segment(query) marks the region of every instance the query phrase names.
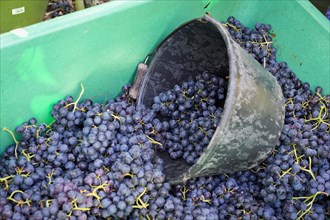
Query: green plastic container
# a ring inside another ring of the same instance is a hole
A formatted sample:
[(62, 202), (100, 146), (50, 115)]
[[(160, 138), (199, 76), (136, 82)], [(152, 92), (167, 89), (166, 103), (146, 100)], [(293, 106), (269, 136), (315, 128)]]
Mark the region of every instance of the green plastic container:
[[(51, 122), (50, 112), (52, 104), (68, 94), (72, 94), (76, 98), (80, 91), (80, 81), (86, 86), (83, 98), (89, 98), (99, 102), (104, 102), (109, 98), (119, 94), (121, 86), (133, 80), (137, 64), (143, 60), (163, 39), (177, 27), (183, 23), (194, 18), (201, 17), (207, 10), (215, 18), (224, 21), (228, 16), (233, 15), (242, 21), (244, 25), (251, 26), (256, 22), (270, 23), (275, 34), (274, 43), (278, 50), (278, 59), (287, 61), (292, 70), (304, 81), (308, 81), (313, 87), (320, 84), (328, 95), (330, 92), (330, 69), (329, 46), (330, 23), (309, 1), (264, 1), (199, 1), (114, 1), (24, 28), (21, 33), (7, 33), (0, 35), (1, 71), (0, 89), (1, 93), (0, 110), (0, 128), (5, 127), (12, 130), (19, 124), (34, 116), (41, 122)], [(14, 141), (7, 132), (1, 131), (1, 152)]]
[(48, 0), (0, 0), (0, 33), (7, 32), (14, 29), (19, 28), (36, 23), (42, 21), (45, 12), (48, 4)]

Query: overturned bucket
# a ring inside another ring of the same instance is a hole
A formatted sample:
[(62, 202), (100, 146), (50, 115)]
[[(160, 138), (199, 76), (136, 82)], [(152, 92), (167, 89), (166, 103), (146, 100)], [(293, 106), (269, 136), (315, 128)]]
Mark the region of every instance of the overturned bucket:
[(165, 173), (170, 182), (183, 182), (191, 178), (222, 173), (231, 173), (251, 168), (257, 165), (265, 159), (274, 148), (278, 139), (283, 126), (285, 113), (284, 98), (280, 87), (274, 77), (233, 40), (223, 25), (208, 15), (204, 15), (202, 18), (193, 20), (181, 26), (169, 35), (156, 49), (149, 66), (140, 63), (134, 85), (130, 92), (132, 96), (136, 96), (138, 105), (152, 106), (154, 96), (162, 92), (170, 89), (175, 85), (191, 79), (204, 71), (229, 79), (229, 83), (222, 118), (213, 136), (204, 152), (193, 165), (189, 165), (183, 160), (173, 160), (165, 153), (159, 153), (165, 162)]

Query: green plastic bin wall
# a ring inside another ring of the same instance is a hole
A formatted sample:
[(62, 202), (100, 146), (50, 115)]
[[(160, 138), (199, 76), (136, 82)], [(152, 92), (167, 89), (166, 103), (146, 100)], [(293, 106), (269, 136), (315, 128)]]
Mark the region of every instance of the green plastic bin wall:
[[(302, 80), (310, 82), (312, 86), (321, 85), (325, 88), (325, 93), (330, 93), (329, 58), (329, 23), (318, 10), (307, 1), (207, 1), (115, 1), (44, 22), (24, 28), (25, 32), (18, 35), (11, 33), (6, 33), (0, 36), (1, 44), (1, 100), (0, 104), (1, 114), (0, 128), (6, 127), (10, 129), (34, 116), (41, 122), (52, 122), (49, 112), (53, 103), (71, 93), (76, 99), (80, 91), (79, 82), (83, 83), (85, 87), (83, 98), (89, 98), (99, 102), (104, 102), (109, 98), (119, 94), (121, 86), (133, 80), (136, 67), (169, 33), (184, 22), (203, 15), (208, 10), (214, 18), (224, 21), (228, 16), (233, 15), (250, 27), (257, 21), (271, 24), (276, 35), (274, 43), (278, 49), (278, 60), (286, 60), (291, 68)], [(1, 135), (1, 150), (5, 149), (8, 144), (13, 143), (11, 136), (2, 130)], [(211, 2), (205, 10), (204, 6), (209, 2)]]
[(36, 23), (42, 21), (45, 12), (48, 4), (48, 0), (0, 0), (0, 33), (7, 32), (14, 29), (19, 28)]

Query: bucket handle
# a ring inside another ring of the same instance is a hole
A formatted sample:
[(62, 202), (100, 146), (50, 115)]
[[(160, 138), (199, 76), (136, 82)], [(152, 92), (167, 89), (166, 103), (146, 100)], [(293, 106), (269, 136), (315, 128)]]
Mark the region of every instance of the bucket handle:
[(149, 56), (147, 56), (145, 61), (144, 63), (140, 63), (138, 64), (134, 80), (133, 84), (129, 91), (129, 97), (132, 99), (136, 100), (139, 93), (139, 89), (141, 88), (142, 81), (144, 77), (144, 76), (148, 69), (148, 65), (146, 63), (147, 59), (148, 61)]

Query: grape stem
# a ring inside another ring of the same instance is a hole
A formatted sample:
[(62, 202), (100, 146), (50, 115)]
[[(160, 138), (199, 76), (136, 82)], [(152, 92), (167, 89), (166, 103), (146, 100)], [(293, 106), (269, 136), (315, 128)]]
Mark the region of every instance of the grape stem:
[(126, 173), (125, 175), (124, 173), (124, 177), (129, 177), (133, 178), (134, 176), (134, 175), (130, 173)]
[(19, 201), (18, 201), (13, 198), (13, 196), (17, 193), (22, 193), (24, 196), (24, 192), (20, 190), (15, 190), (15, 192), (14, 190), (8, 198), (7, 196), (7, 200), (13, 201), (14, 202), (18, 204), (16, 205), (23, 206), (24, 204), (28, 204), (26, 205), (31, 206), (31, 205), (30, 201), (31, 202), (28, 198), (24, 200), (26, 201), (21, 200)]
[(19, 143), (16, 138), (13, 132), (6, 128), (3, 128), (2, 130), (7, 132), (10, 133), (15, 143), (15, 157), (18, 158), (17, 151), (18, 145)]
[(107, 183), (107, 182), (106, 180), (103, 184), (99, 183), (102, 184), (97, 186), (89, 185), (93, 188), (94, 188), (93, 192), (86, 194), (86, 196), (94, 196), (97, 200), (99, 203), (100, 204), (101, 204), (100, 197), (97, 193), (97, 190), (101, 190), (106, 191), (106, 188), (104, 187), (109, 186), (111, 185)]
[(48, 178), (48, 184), (49, 186), (52, 182), (52, 177), (54, 174), (54, 169), (51, 169), (53, 170), (49, 173), (48, 173), (46, 177)]
[[(308, 202), (307, 207), (307, 209), (303, 212), (301, 213), (297, 219), (298, 220), (303, 218), (311, 209), (315, 200), (318, 195), (322, 195), (329, 196), (329, 194), (324, 192), (318, 191), (316, 193), (310, 196), (298, 197), (292, 197), (293, 200), (304, 199), (306, 199), (302, 202)], [(301, 209), (300, 211), (302, 211)]]
[(25, 177), (25, 178), (30, 176), (31, 172), (28, 172), (25, 174), (22, 173), (27, 171), (24, 170), (24, 168), (16, 167), (15, 170), (17, 175), (21, 175), (21, 176)]
[(304, 155), (298, 156), (296, 148), (296, 144), (294, 144), (290, 145), (293, 147), (293, 151), (289, 152), (290, 155), (292, 152), (293, 152), (295, 156), (296, 163), (298, 164), (299, 163), (301, 159)]
[(292, 168), (287, 169), (289, 170), (284, 171), (283, 170), (281, 175), (279, 174), (278, 174), (280, 179), (284, 176), (288, 174), (293, 175), (291, 176), (295, 175), (291, 173), (290, 172)]
[(186, 188), (186, 185), (185, 187), (184, 185), (183, 190), (180, 190), (182, 194), (181, 198), (185, 201), (187, 198), (186, 197), (186, 193), (190, 191)]
[(23, 149), (21, 153), (26, 157), (29, 162), (31, 161), (31, 159), (36, 155), (34, 155), (31, 153), (26, 153), (26, 149), (24, 149), (24, 151)]
[(115, 119), (113, 120), (118, 120), (121, 125), (122, 121), (121, 123), (121, 117), (117, 115), (112, 113), (111, 116)]
[(162, 144), (160, 142), (156, 141), (152, 138), (147, 135), (146, 136), (151, 143), (154, 144), (162, 146)]
[(207, 135), (207, 132), (201, 127), (197, 127), (206, 135)]
[(142, 208), (146, 208), (150, 205), (146, 203), (140, 198), (146, 193), (146, 189), (148, 188), (144, 187), (144, 191), (137, 197), (136, 202), (137, 205), (134, 205), (133, 208), (142, 209)]
[(212, 204), (210, 199), (205, 199), (204, 195), (201, 196), (201, 201), (205, 202), (206, 203)]
[(250, 169), (249, 170), (254, 173), (257, 173), (261, 170), (266, 168), (267, 164), (263, 163), (259, 166), (258, 166), (256, 170)]
[(316, 92), (316, 95), (320, 98), (318, 99), (322, 101), (320, 102), (326, 102), (322, 104), (329, 103), (330, 103), (330, 101), (325, 98), (318, 92)]
[(104, 170), (106, 175), (109, 171), (110, 171), (107, 167), (103, 165), (102, 167)]
[[(289, 103), (290, 104), (294, 105), (293, 99), (293, 98), (290, 97), (291, 98), (288, 98), (286, 103), (285, 104), (286, 107)], [(295, 111), (295, 106), (294, 106), (293, 113), (293, 117), (296, 118)]]
[(285, 102), (286, 107), (288, 104), (295, 104), (293, 102), (293, 98), (289, 97), (291, 98), (288, 98), (286, 104)]
[(240, 29), (239, 30), (236, 26), (229, 24), (231, 23), (225, 22), (227, 23), (223, 26), (228, 27), (229, 27), (233, 28), (237, 33)]
[(322, 103), (323, 104), (320, 108), (320, 110), (319, 115), (315, 118), (311, 118), (307, 120), (304, 121), (306, 122), (313, 121), (317, 121), (313, 124), (313, 128), (310, 130), (315, 130), (319, 125), (323, 123), (330, 127), (330, 124), (325, 121), (324, 119), (327, 115), (328, 110), (326, 106)]
[(310, 102), (310, 100), (308, 100), (304, 102), (303, 101), (302, 106), (304, 109), (308, 107)]
[(14, 176), (15, 175), (11, 175), (6, 177), (0, 178), (0, 182), (4, 182), (5, 184), (5, 189), (7, 190), (9, 188), (8, 181), (12, 179)]
[(250, 210), (251, 211), (247, 211), (244, 209), (240, 210), (242, 211), (244, 215), (248, 214), (249, 215), (253, 212)]
[(309, 173), (315, 181), (316, 179), (311, 167), (312, 163), (312, 160), (310, 156), (309, 158), (309, 169), (307, 169), (303, 167), (300, 166), (300, 169), (304, 171)]
[(52, 202), (52, 200), (50, 199), (48, 200), (46, 200), (46, 207), (50, 207), (50, 206)]
[(84, 92), (84, 87), (82, 83), (80, 83), (81, 89), (81, 91), (76, 101), (72, 103), (68, 104), (65, 106), (63, 107), (66, 108), (67, 108), (72, 105), (74, 106), (73, 111), (74, 113), (76, 109), (80, 110), (84, 110), (82, 109), (80, 109), (77, 107), (78, 103), (82, 96)]
[[(46, 125), (46, 129), (47, 128), (51, 129), (51, 125), (57, 120), (53, 120), (50, 124)], [(47, 133), (49, 131), (48, 129)]]

